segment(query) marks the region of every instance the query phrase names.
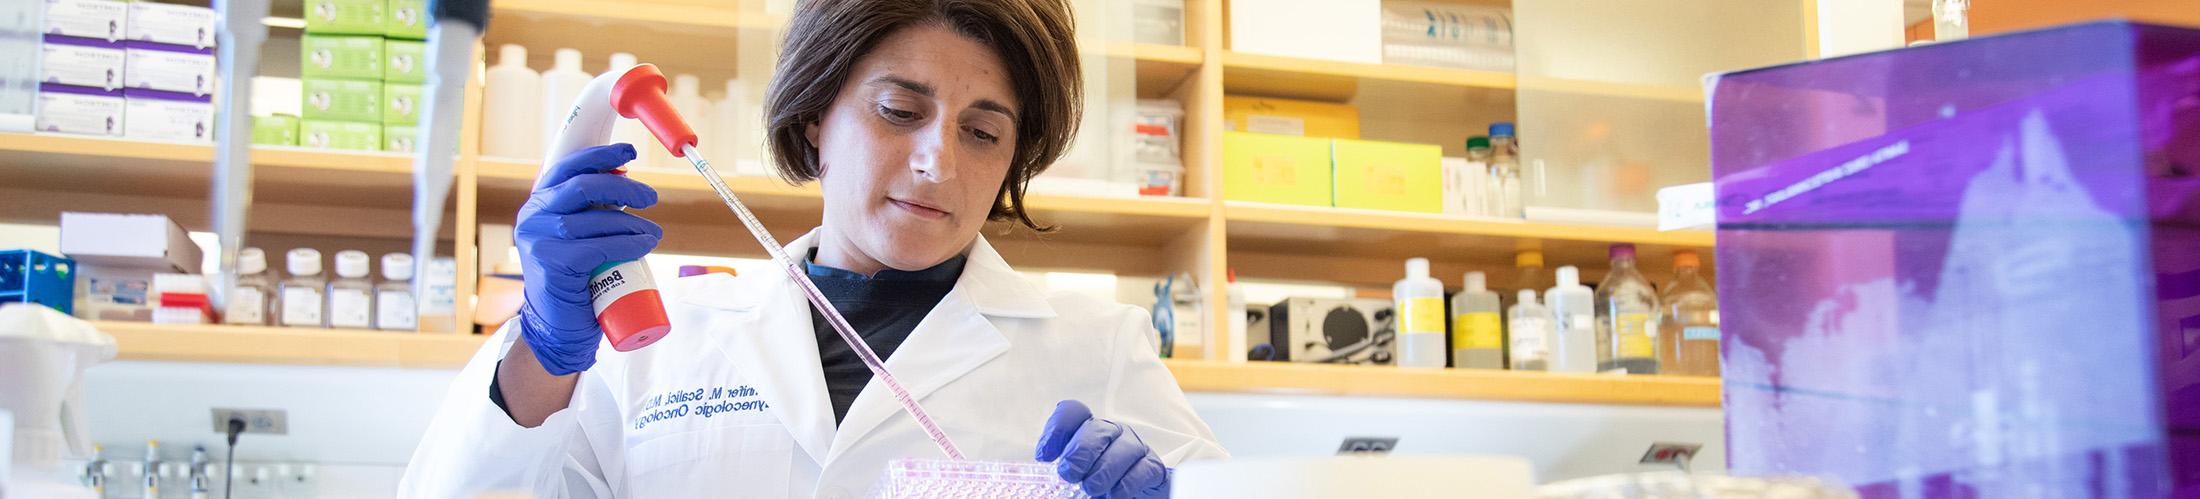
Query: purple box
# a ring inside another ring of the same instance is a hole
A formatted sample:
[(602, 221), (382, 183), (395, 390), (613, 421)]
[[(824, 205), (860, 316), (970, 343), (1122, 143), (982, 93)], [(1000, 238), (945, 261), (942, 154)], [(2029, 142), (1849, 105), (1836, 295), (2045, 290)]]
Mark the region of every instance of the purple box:
[(2200, 497), (2200, 30), (2106, 21), (1720, 75), (1712, 82), (1709, 115), (1718, 212), (1729, 468), (1737, 475), (1810, 474), (1842, 479), (1870, 497)]

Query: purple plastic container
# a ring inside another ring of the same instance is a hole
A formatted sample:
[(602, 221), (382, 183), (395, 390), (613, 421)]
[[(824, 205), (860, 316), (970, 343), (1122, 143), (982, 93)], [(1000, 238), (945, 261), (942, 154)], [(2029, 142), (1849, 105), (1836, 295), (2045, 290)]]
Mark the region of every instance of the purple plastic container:
[(2200, 31), (2108, 21), (1720, 75), (1712, 85), (1709, 115), (1719, 214), (1718, 236), (1729, 466), (1736, 475), (1813, 474), (1857, 484), (1865, 497), (2200, 497)]

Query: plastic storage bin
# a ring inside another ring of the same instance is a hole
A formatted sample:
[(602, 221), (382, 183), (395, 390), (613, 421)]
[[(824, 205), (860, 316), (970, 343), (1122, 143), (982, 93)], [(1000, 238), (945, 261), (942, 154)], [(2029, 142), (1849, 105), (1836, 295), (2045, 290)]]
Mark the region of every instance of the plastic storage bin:
[(0, 250), (0, 304), (25, 302), (46, 305), (64, 314), (72, 314), (76, 264), (74, 260), (30, 250)]
[(1863, 497), (2200, 497), (2200, 31), (2108, 21), (1720, 75), (1711, 83), (1710, 132), (1717, 197), (1729, 466), (1735, 475), (1819, 474), (1857, 485)]

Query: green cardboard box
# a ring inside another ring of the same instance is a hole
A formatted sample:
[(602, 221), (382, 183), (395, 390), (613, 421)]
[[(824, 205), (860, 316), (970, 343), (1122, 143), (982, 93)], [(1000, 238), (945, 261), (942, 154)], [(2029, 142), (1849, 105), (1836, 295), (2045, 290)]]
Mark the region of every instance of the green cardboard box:
[(1226, 200), (1318, 206), (1330, 206), (1332, 202), (1331, 139), (1242, 132), (1225, 132), (1223, 140), (1223, 192)]
[(422, 103), (423, 85), (415, 84), (387, 83), (383, 85), (383, 111), (380, 117), (381, 122), (388, 125), (417, 125)]
[(1333, 144), (1334, 206), (1342, 208), (1359, 208), (1429, 213), (1442, 213), (1442, 148), (1436, 145), (1338, 139)]
[(426, 0), (389, 0), (384, 34), (392, 38), (422, 40), (426, 38), (429, 22)]
[(412, 125), (384, 125), (382, 134), (383, 144), (382, 150), (386, 152), (392, 152), (409, 153), (414, 151), (418, 133), (417, 127)]
[(385, 78), (385, 41), (378, 36), (325, 35), (308, 33), (300, 41), (301, 63), (300, 70), (302, 78), (332, 78), (378, 80)]
[(281, 114), (258, 116), (253, 117), (253, 144), (263, 145), (298, 146), (300, 119), (296, 116)]
[(331, 34), (381, 35), (386, 32), (388, 0), (304, 0), (303, 10), (306, 24), (305, 31), (309, 33)]
[(425, 59), (425, 42), (393, 39), (384, 41), (385, 62), (381, 79), (388, 83), (426, 83), (426, 70), (423, 66)]
[(333, 120), (378, 123), (383, 119), (383, 84), (378, 81), (370, 81), (331, 79), (303, 79), (302, 84), (302, 118), (309, 120)]
[(381, 151), (383, 146), (382, 139), (383, 125), (370, 122), (304, 119), (300, 121), (300, 145), (311, 148), (370, 151)]

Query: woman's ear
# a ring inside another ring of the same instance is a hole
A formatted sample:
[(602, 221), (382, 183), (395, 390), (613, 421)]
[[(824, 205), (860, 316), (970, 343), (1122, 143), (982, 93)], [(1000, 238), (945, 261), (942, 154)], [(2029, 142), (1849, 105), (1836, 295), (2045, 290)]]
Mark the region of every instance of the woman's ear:
[(819, 148), (818, 144), (818, 140), (821, 130), (821, 126), (819, 122), (813, 121), (805, 126), (805, 137), (811, 148), (815, 149)]

